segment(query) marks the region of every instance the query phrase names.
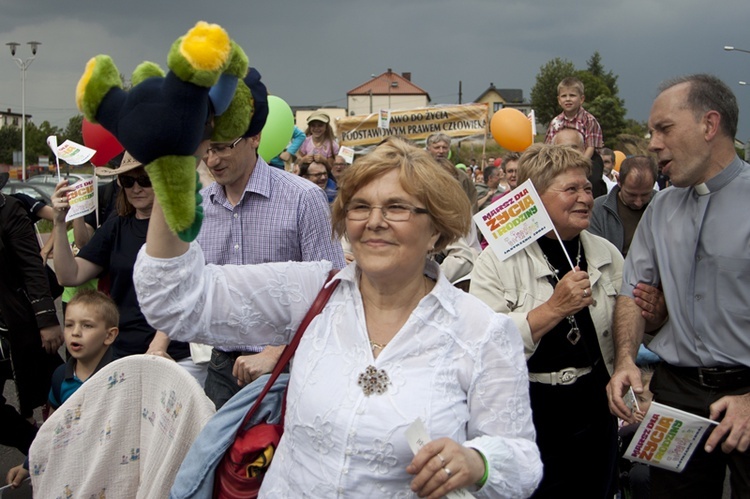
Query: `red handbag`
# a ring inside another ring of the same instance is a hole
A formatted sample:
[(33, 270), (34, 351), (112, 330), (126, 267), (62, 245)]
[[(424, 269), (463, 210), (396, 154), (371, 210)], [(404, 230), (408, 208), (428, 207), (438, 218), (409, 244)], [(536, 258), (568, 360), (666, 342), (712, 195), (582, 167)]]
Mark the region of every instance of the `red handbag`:
[[(323, 286), (298, 328), (290, 343), (286, 346), (264, 388), (243, 420), (233, 442), (217, 466), (214, 483), (213, 498), (218, 499), (253, 499), (257, 497), (262, 481), (275, 452), (283, 432), (283, 424), (269, 424), (264, 421), (246, 429), (252, 417), (261, 405), (263, 399), (288, 364), (296, 349), (305, 330), (314, 317), (320, 313), (340, 281), (336, 280), (329, 287)], [(331, 270), (325, 284), (333, 278), (337, 271)], [(283, 422), (283, 408), (281, 421)]]

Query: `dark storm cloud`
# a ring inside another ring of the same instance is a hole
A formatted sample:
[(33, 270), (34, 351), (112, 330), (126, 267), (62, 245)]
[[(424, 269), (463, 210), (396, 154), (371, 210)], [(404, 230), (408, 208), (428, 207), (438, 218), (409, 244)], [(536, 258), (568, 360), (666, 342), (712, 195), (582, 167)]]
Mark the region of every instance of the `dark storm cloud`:
[[(501, 88), (522, 88), (527, 99), (540, 67), (555, 56), (570, 60), (581, 69), (595, 49), (601, 53), (605, 67), (619, 75), (619, 87), (630, 117), (645, 121), (659, 81), (669, 77), (690, 72), (713, 72), (735, 89), (742, 109), (750, 107), (750, 87), (739, 87), (737, 80), (750, 80), (750, 54), (723, 52), (724, 44), (750, 48), (746, 27), (750, 14), (750, 3), (745, 0), (729, 0), (721, 2), (687, 1), (535, 0), (517, 2), (491, 0), (443, 1), (422, 0), (380, 1), (341, 0), (253, 2), (171, 2), (132, 0), (125, 2), (66, 2), (5, 0), (0, 3), (0, 42), (42, 40), (40, 54), (27, 73), (27, 109), (38, 123), (44, 118), (62, 127), (75, 112), (74, 89), (87, 59), (98, 53), (110, 54), (126, 77), (141, 60), (153, 60), (164, 66), (170, 43), (200, 19), (222, 24), (247, 52), (252, 65), (259, 68), (269, 89), (292, 105), (323, 105), (346, 107), (346, 92), (389, 67), (398, 72), (411, 71), (415, 83), (429, 92), (435, 104), (457, 102), (459, 81), (463, 82), (463, 102), (474, 100), (492, 83)], [(0, 108), (20, 109), (20, 74), (6, 52), (0, 55)], [(740, 138), (750, 138), (750, 119), (741, 111)]]

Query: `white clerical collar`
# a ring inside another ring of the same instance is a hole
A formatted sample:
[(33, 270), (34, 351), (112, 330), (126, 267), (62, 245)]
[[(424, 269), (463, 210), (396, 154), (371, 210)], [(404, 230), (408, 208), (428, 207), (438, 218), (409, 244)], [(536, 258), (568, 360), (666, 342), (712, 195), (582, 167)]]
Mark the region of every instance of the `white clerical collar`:
[(699, 196), (710, 194), (710, 190), (706, 183), (700, 183), (702, 184), (695, 185), (694, 188), (696, 192)]

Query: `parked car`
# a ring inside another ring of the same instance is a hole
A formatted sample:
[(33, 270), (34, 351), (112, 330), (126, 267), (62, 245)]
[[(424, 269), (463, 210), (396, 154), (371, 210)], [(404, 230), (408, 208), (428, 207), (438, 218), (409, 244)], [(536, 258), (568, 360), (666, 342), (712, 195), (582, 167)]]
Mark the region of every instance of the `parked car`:
[[(27, 183), (38, 184), (50, 184), (54, 186), (58, 184), (58, 178), (56, 174), (48, 173), (44, 173), (42, 174), (36, 175), (27, 179)], [(70, 185), (85, 179), (90, 179), (93, 174), (71, 174), (67, 175), (61, 175), (63, 179), (68, 179)], [(111, 182), (113, 177), (100, 177), (97, 178), (100, 184)]]
[(9, 180), (2, 189), (2, 193), (9, 194), (22, 193), (31, 196), (32, 198), (44, 201), (47, 205), (51, 205), (51, 198), (54, 192), (56, 184), (36, 183), (32, 183), (15, 180)]
[[(43, 174), (36, 175), (28, 178), (26, 183), (41, 184), (49, 184), (56, 185), (58, 182), (58, 178), (56, 174), (43, 173)], [(62, 175), (62, 178), (67, 178), (70, 183), (74, 183), (84, 179), (85, 178), (83, 175), (73, 174), (66, 175)]]

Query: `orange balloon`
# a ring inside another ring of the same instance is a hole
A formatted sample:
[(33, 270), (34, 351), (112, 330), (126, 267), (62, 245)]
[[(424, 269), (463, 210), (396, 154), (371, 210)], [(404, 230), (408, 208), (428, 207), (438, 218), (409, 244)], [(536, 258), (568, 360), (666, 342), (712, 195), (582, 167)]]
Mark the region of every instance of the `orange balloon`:
[(621, 164), (626, 158), (626, 155), (622, 152), (618, 150), (614, 151), (615, 160), (615, 164), (613, 168), (615, 172), (616, 171), (619, 172)]
[(490, 128), (493, 137), (500, 146), (514, 152), (522, 152), (533, 143), (532, 125), (528, 117), (516, 109), (510, 108), (504, 108), (497, 111), (491, 119)]

